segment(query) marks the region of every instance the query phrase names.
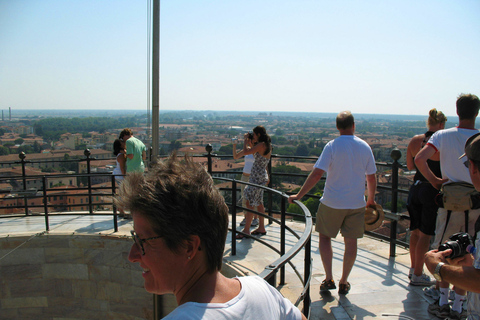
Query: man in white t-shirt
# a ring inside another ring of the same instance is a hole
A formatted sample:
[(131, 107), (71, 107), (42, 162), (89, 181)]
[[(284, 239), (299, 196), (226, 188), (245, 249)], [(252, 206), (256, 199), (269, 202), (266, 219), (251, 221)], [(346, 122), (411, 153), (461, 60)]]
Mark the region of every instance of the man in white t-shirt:
[[(464, 147), (467, 139), (478, 132), (475, 128), (475, 122), (480, 106), (480, 102), (477, 96), (470, 94), (461, 94), (456, 101), (456, 109), (459, 119), (459, 123), (457, 127), (437, 131), (432, 136), (425, 147), (415, 156), (415, 163), (418, 169), (424, 176), (436, 189), (440, 189), (442, 185), (454, 182), (463, 182), (473, 184), (468, 170), (464, 163), (466, 159), (458, 159), (464, 152)], [(466, 213), (462, 211), (449, 211), (444, 208), (439, 208), (436, 222), (435, 239), (432, 247), (436, 248), (455, 233), (463, 231), (473, 235), (474, 225), (480, 213), (480, 209), (470, 210)], [(458, 314), (465, 313), (462, 308), (463, 302), (466, 298), (466, 291), (457, 287), (454, 288), (455, 294), (455, 299), (451, 310), (448, 302), (449, 282), (443, 281), (439, 283), (440, 289), (440, 300), (429, 306), (428, 311), (438, 317), (443, 318)], [(442, 178), (435, 176), (427, 164), (427, 160), (439, 151)], [(469, 228), (465, 231), (465, 221), (467, 217)]]
[[(480, 218), (475, 224), (476, 239), (475, 244), (475, 250), (467, 250), (470, 254), (465, 254), (464, 256), (451, 259), (446, 258), (452, 254), (452, 249), (443, 251), (433, 250), (426, 253), (425, 266), (437, 277), (469, 291), (468, 295), (467, 312), (466, 316), (468, 320), (480, 320)], [(469, 172), (473, 184), (476, 190), (480, 192), (480, 133), (477, 133), (468, 139), (465, 146), (465, 154)], [(449, 319), (462, 318), (461, 314), (453, 311)]]
[[(355, 129), (354, 117), (348, 110), (337, 114), (336, 123), (341, 136), (327, 143), (313, 170), (298, 193), (289, 197), (289, 203), (301, 199), (308, 191), (312, 189), (321, 178), (325, 172), (327, 173), (326, 182), (323, 195), (321, 199), (316, 218), (316, 229), (320, 234), (319, 248), (326, 276), (320, 287), (320, 292), (337, 289), (333, 278), (332, 266), (333, 252), (330, 238), (335, 238), (340, 230), (344, 238), (345, 246), (342, 277), (339, 282), (339, 294), (347, 294), (351, 287), (347, 280), (356, 259), (357, 249), (357, 239), (363, 237), (365, 221), (365, 207), (376, 205), (374, 198), (376, 189), (376, 169), (374, 157), (370, 146), (364, 141), (354, 135)], [(365, 202), (365, 179), (367, 181), (368, 199)]]

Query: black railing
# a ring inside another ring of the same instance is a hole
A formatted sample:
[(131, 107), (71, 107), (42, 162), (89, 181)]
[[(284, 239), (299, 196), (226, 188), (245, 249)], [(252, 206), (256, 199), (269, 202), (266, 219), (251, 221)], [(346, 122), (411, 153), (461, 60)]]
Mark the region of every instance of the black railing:
[[(77, 215), (85, 213), (67, 211), (73, 208), (88, 207), (88, 214), (100, 214), (113, 215), (114, 230), (118, 231), (117, 211), (113, 203), (116, 188), (114, 176), (110, 173), (91, 173), (92, 162), (97, 161), (87, 148), (84, 153), (85, 159), (39, 161), (27, 160), (24, 152), (19, 155), (20, 160), (8, 164), (15, 165), (21, 165), (22, 174), (18, 176), (0, 177), (0, 183), (5, 182), (18, 186), (18, 180), (23, 184), (16, 190), (0, 190), (0, 193), (10, 193), (8, 199), (4, 198), (4, 202), (0, 207), (4, 214), (0, 214), (0, 218), (35, 214), (34, 209), (41, 208), (45, 217), (46, 230), (49, 231), (49, 216), (61, 214), (72, 214)], [(277, 252), (280, 257), (275, 261), (268, 265), (260, 275), (272, 283), (276, 283), (276, 274), (280, 271), (280, 285), (285, 282), (285, 266), (301, 249), (305, 247), (305, 262), (303, 280), (294, 267), (304, 286), (302, 293), (296, 303), (298, 305), (303, 299), (305, 312), (309, 313), (310, 304), (309, 287), (311, 272), (311, 235), (314, 218), (306, 207), (299, 201), (294, 202), (303, 210), (303, 215), (287, 212), (286, 207), (288, 193), (280, 192), (271, 188), (273, 177), (307, 177), (307, 174), (292, 174), (275, 172), (270, 160), (267, 169), (271, 177), (268, 187), (263, 187), (266, 191), (267, 214), (258, 213), (267, 218), (269, 224), (276, 223), (280, 225), (280, 249), (275, 248), (268, 243), (260, 239), (254, 239)], [(379, 239), (390, 242), (390, 256), (395, 256), (396, 245), (408, 247), (408, 243), (397, 240), (396, 231), (398, 221), (409, 217), (397, 213), (398, 198), (399, 194), (409, 192), (398, 187), (398, 170), (403, 167), (398, 161), (402, 155), (398, 149), (394, 149), (391, 154), (393, 163), (375, 163), (379, 166), (391, 170), (391, 185), (376, 187), (391, 192), (391, 210), (385, 210), (387, 219), (391, 224), (389, 237), (371, 231), (367, 234)], [(198, 157), (205, 157), (207, 169), (215, 180), (232, 181), (232, 187), (225, 189), (231, 192), (230, 196), (232, 200), (230, 204), (232, 216), (232, 226), (236, 226), (236, 215), (237, 209), (250, 210), (237, 205), (237, 187), (239, 183), (250, 184), (234, 179), (241, 171), (219, 171), (213, 170), (213, 163), (215, 158), (228, 159), (234, 156), (214, 155), (210, 144), (206, 148), (207, 153)], [(86, 162), (86, 174), (26, 175), (26, 165), (36, 163), (46, 163), (49, 162)], [(58, 181), (59, 178), (75, 178), (84, 182), (87, 186), (58, 188), (49, 185), (49, 180)], [(286, 225), (286, 216), (305, 221), (305, 232), (300, 236)], [(66, 194), (72, 191), (82, 191), (76, 194), (68, 194), (69, 199), (80, 198), (82, 203), (52, 203), (51, 199), (56, 196), (61, 197), (62, 193)], [(286, 230), (300, 240), (286, 253), (285, 236)], [(271, 159), (301, 160), (316, 161), (317, 157), (282, 156), (274, 154)], [(273, 195), (280, 197), (280, 210), (273, 210)], [(98, 179), (103, 177), (104, 186), (92, 186), (92, 179)], [(235, 230), (232, 230), (232, 255), (236, 254)], [(36, 181), (37, 188), (27, 188), (28, 181)], [(5, 205), (6, 200), (16, 201), (16, 205)], [(101, 203), (93, 201), (94, 197), (104, 197)], [(273, 218), (273, 214), (280, 214), (280, 221)], [(42, 199), (40, 203), (35, 201), (29, 204), (28, 200)], [(316, 195), (307, 194), (306, 197), (320, 198)], [(218, 177), (222, 175), (234, 177), (232, 178)]]

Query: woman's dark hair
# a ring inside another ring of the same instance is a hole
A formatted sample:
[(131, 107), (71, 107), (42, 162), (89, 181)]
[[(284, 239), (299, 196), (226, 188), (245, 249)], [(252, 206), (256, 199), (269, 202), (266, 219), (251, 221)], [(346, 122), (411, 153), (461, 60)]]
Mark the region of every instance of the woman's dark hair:
[(223, 197), (215, 186), (212, 179), (203, 166), (193, 162), (192, 158), (186, 157), (182, 160), (177, 158), (174, 152), (169, 158), (153, 165), (145, 176), (141, 173), (135, 172), (127, 175), (120, 188), (119, 194), (115, 199), (115, 204), (120, 208), (131, 211), (133, 215), (139, 214), (148, 220), (154, 232), (163, 237), (168, 248), (173, 252), (178, 252), (178, 250), (190, 236), (197, 235), (201, 240), (201, 250), (205, 252), (207, 259), (207, 266), (209, 271), (221, 270), (224, 249), (228, 228), (228, 208)]
[(265, 149), (264, 155), (266, 155), (271, 152), (271, 140), (270, 136), (266, 133), (266, 129), (262, 126), (258, 126), (254, 128), (253, 131), (255, 134), (259, 134), (258, 142), (264, 142), (266, 146), (266, 151)]
[(113, 153), (116, 157), (118, 155), (123, 148), (122, 149), (122, 145), (123, 141), (119, 139), (116, 139), (113, 144)]

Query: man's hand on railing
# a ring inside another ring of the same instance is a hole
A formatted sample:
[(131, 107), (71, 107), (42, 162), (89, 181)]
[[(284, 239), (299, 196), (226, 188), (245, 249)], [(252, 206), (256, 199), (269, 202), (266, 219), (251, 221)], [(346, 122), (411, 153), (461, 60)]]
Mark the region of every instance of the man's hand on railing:
[(292, 204), (294, 200), (299, 200), (303, 197), (301, 197), (297, 194), (295, 195), (293, 195), (289, 196), (288, 201), (291, 205)]

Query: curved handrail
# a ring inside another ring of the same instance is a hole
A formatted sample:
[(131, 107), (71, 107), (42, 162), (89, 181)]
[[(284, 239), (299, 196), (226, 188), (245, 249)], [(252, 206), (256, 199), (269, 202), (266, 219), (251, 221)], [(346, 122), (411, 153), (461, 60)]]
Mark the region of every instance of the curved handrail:
[[(304, 303), (304, 314), (308, 317), (310, 309), (310, 295), (309, 293), (312, 267), (311, 260), (311, 238), (313, 227), (313, 220), (310, 212), (302, 202), (294, 201), (300, 207), (304, 214), (305, 218), (305, 229), (301, 236), (291, 229), (286, 227), (285, 222), (286, 211), (285, 208), (285, 203), (288, 197), (285, 193), (271, 188), (239, 180), (219, 177), (213, 177), (214, 180), (228, 181), (232, 181), (232, 195), (232, 199), (237, 200), (233, 194), (237, 192), (236, 184), (238, 183), (263, 189), (272, 194), (276, 194), (281, 197), (282, 201), (281, 221), (260, 212), (238, 206), (235, 200), (231, 202), (232, 213), (232, 228), (228, 228), (231, 232), (232, 250), (232, 255), (236, 255), (236, 234), (238, 233), (249, 236), (235, 229), (236, 223), (235, 217), (237, 208), (241, 208), (263, 216), (280, 225), (281, 235), (281, 247), (278, 251), (271, 245), (265, 241), (254, 237), (249, 237), (280, 254), (280, 257), (266, 266), (259, 276), (263, 278), (274, 285), (274, 277), (279, 270), (281, 273), (281, 282), (283, 285), (284, 272), (284, 268), (287, 263), (291, 265), (297, 276), (301, 281), (303, 286), (302, 292), (295, 303), (297, 307), (303, 299)], [(304, 247), (305, 249), (304, 279), (301, 275), (291, 261)], [(299, 240), (285, 253), (285, 231), (287, 230)]]

